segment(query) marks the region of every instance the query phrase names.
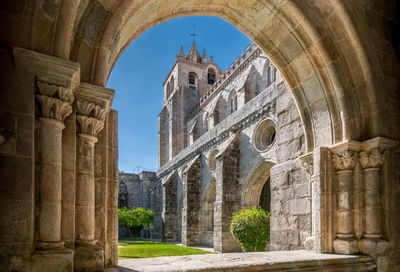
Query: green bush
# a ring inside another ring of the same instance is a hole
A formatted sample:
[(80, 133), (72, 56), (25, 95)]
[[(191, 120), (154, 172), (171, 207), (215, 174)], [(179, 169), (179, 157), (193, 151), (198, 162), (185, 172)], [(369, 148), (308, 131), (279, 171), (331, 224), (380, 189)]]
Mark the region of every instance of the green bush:
[(155, 217), (153, 212), (149, 209), (144, 209), (140, 207), (136, 208), (129, 209), (126, 207), (122, 207), (124, 208), (118, 209), (118, 221), (119, 225), (124, 225), (127, 229), (130, 236), (132, 238), (139, 236), (142, 229), (144, 228), (149, 229), (152, 225), (154, 221)]
[(238, 212), (233, 214), (231, 225), (231, 232), (234, 237), (240, 244), (242, 248), (245, 252), (249, 252), (264, 251), (269, 242), (270, 234), (270, 213), (262, 209), (258, 209), (254, 206), (250, 209), (243, 209)]

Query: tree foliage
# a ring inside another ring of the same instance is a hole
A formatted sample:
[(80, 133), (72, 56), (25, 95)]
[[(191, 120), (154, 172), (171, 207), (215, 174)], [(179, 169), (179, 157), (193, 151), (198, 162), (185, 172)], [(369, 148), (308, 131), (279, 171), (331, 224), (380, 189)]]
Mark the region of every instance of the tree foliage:
[(269, 242), (270, 234), (270, 213), (262, 209), (258, 209), (254, 206), (250, 209), (243, 209), (238, 212), (233, 214), (231, 225), (231, 232), (234, 237), (240, 244), (242, 248), (245, 252), (249, 252), (264, 251)]
[(123, 225), (127, 227), (128, 232), (131, 237), (139, 236), (141, 231), (143, 228), (148, 229), (152, 226), (155, 218), (153, 211), (149, 209), (145, 209), (140, 207), (136, 208), (129, 209), (126, 207), (122, 207), (124, 208), (118, 209), (118, 221), (119, 225)]

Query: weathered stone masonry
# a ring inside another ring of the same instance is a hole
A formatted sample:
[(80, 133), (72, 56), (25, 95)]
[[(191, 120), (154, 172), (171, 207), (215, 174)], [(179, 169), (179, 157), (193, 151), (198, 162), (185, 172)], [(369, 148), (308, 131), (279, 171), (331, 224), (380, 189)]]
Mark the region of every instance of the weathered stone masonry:
[[(103, 1), (78, 1), (31, 0), (27, 1), (3, 1), (1, 7), (0, 72), (1, 76), (0, 127), (0, 271), (73, 271), (76, 231), (77, 131), (76, 94), (78, 87), (87, 83), (95, 89), (105, 89), (111, 71), (124, 49), (149, 27), (179, 16), (208, 15), (221, 17), (240, 29), (266, 53), (285, 79), (288, 99), (283, 98), (261, 84), (247, 84), (236, 76), (247, 74), (246, 55), (240, 55), (223, 75), (215, 68), (216, 81), (226, 85), (223, 89), (207, 87), (205, 64), (212, 59), (192, 51), (191, 60), (179, 55), (188, 62), (202, 62), (195, 71), (181, 70), (184, 76), (178, 79), (174, 69), (165, 81), (170, 84), (170, 95), (183, 83), (188, 83), (189, 72), (195, 73), (195, 88), (206, 93), (199, 95), (201, 102), (192, 112), (181, 116), (191, 123), (180, 128), (181, 149), (173, 159), (167, 152), (163, 165), (157, 172), (161, 181), (173, 171), (177, 172), (177, 206), (182, 207), (182, 167), (200, 154), (201, 200), (210, 204), (214, 198), (211, 188), (215, 183), (213, 162), (208, 168), (211, 152), (228, 139), (231, 128), (240, 131), (240, 171), (239, 184), (242, 207), (256, 205), (260, 189), (270, 175), (272, 193), (272, 220), (282, 217), (290, 223), (285, 229), (270, 233), (276, 248), (300, 248), (306, 233), (312, 234), (305, 239), (306, 247), (317, 252), (365, 252), (374, 257), (360, 257), (352, 270), (399, 271), (400, 188), (399, 183), (400, 156), (398, 141), (400, 136), (399, 53), (399, 2), (394, 0), (306, 1), (282, 0), (278, 1), (182, 0), (149, 0), (143, 3), (127, 0)], [(117, 205), (118, 173), (117, 113), (109, 110), (94, 147), (95, 235), (96, 245), (104, 249), (104, 268), (117, 264)], [(49, 124), (63, 124), (58, 129), (41, 127), (42, 106), (35, 96), (40, 93), (39, 80), (57, 88), (71, 89), (74, 96), (69, 115), (54, 99), (65, 102), (69, 100), (54, 93), (45, 93), (52, 105)], [(46, 159), (46, 149), (40, 150), (44, 138), (57, 141), (51, 143), (59, 147), (57, 135), (45, 134), (61, 130), (61, 162), (58, 155)], [(306, 265), (307, 269), (332, 270), (329, 262), (290, 263), (290, 268)], [(273, 137), (253, 137), (253, 132), (269, 132), (271, 121), (276, 125), (275, 141), (268, 150), (264, 149)], [(54, 203), (49, 210), (54, 220), (47, 226), (40, 222), (40, 214), (48, 203)], [(55, 186), (48, 191), (44, 188), (46, 176), (42, 169), (54, 172)], [(160, 182), (151, 189), (152, 199), (163, 201), (161, 186)], [(265, 73), (256, 68), (246, 83), (262, 78)], [(354, 168), (342, 166), (339, 160), (353, 158)], [(296, 229), (302, 217), (312, 221), (302, 229)], [(258, 95), (242, 95), (246, 89), (260, 89)], [(229, 109), (237, 97), (238, 109), (232, 114)], [(269, 95), (268, 101), (276, 100), (276, 107), (260, 101)], [(61, 166), (61, 200), (59, 189), (59, 162)], [(298, 201), (306, 204), (309, 197), (311, 205), (292, 205)], [(283, 191), (286, 199), (273, 198)], [(51, 236), (46, 234), (47, 229), (56, 229)], [(203, 242), (209, 238), (209, 231), (202, 236)], [(349, 200), (338, 204), (338, 196)], [(66, 115), (63, 122), (57, 123), (61, 115)], [(180, 225), (178, 221), (176, 236), (178, 240)], [(284, 103), (288, 111), (278, 109)]]

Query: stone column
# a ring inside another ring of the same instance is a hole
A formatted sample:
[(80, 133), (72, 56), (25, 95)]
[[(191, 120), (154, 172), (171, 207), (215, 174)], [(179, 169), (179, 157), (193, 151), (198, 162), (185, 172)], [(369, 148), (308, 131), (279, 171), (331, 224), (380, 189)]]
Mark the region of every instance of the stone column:
[(384, 220), (382, 220), (382, 213), (383, 209), (382, 204), (381, 193), (383, 184), (382, 177), (382, 171), (384, 164), (384, 158), (386, 153), (391, 149), (398, 144), (396, 141), (380, 137), (376, 137), (362, 143), (362, 149), (360, 153), (360, 162), (362, 169), (362, 173), (363, 195), (365, 227), (363, 231), (363, 239), (359, 242), (360, 252), (376, 257), (377, 253), (378, 244), (380, 244), (380, 250), (384, 251), (388, 243), (383, 239), (384, 225)]
[(337, 203), (336, 220), (336, 238), (333, 245), (335, 253), (350, 254), (358, 253), (358, 247), (354, 237), (353, 217), (352, 213), (353, 203), (354, 168), (356, 164), (358, 155), (358, 149), (355, 149), (346, 143), (332, 149), (333, 153), (332, 158), (333, 164), (336, 170), (337, 177), (336, 196)]
[(95, 235), (95, 194), (94, 167), (94, 148), (97, 141), (97, 137), (104, 127), (105, 118), (107, 114), (114, 94), (113, 91), (100, 87), (94, 87), (91, 85), (85, 84), (80, 86), (77, 93), (76, 109), (77, 113), (77, 159), (76, 182), (76, 242), (74, 266), (74, 271), (88, 271), (86, 270), (100, 271), (104, 269), (104, 250), (100, 245), (96, 244)]
[(37, 247), (42, 249), (63, 248), (64, 244), (61, 240), (61, 213), (62, 159), (62, 131), (64, 128), (64, 121), (65, 117), (72, 113), (71, 103), (73, 102), (74, 98), (71, 88), (54, 85), (41, 81), (37, 81), (37, 86), (40, 92), (35, 96), (39, 102), (41, 110), (41, 115), (38, 119), (40, 125), (39, 134), (40, 174), (40, 191), (39, 228), (39, 240)]
[(360, 162), (363, 169), (363, 185), (365, 192), (364, 198), (365, 208), (365, 234), (363, 235), (365, 238), (378, 239), (382, 237), (381, 220), (380, 189), (381, 186), (380, 181), (381, 170), (383, 162), (384, 149), (377, 147), (367, 150), (362, 150), (360, 153)]
[(240, 244), (235, 240), (230, 231), (230, 224), (233, 213), (240, 210), (240, 204), (239, 185), (238, 180), (240, 171), (239, 166), (240, 151), (239, 146), (238, 135), (232, 135), (230, 139), (219, 147), (220, 152), (216, 156), (216, 169), (215, 173), (216, 183), (216, 200), (214, 203), (214, 233), (213, 242), (214, 250), (220, 252), (236, 252), (241, 251)]

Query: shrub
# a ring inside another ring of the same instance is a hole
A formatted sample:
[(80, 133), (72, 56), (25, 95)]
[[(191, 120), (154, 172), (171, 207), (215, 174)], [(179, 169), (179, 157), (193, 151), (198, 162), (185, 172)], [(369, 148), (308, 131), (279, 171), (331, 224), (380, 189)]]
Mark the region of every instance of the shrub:
[(136, 208), (129, 209), (126, 207), (122, 207), (124, 208), (118, 209), (118, 221), (119, 225), (124, 225), (127, 229), (130, 236), (132, 238), (139, 236), (142, 229), (145, 228), (147, 229), (151, 227), (154, 221), (155, 217), (153, 212), (149, 209), (144, 209), (140, 207)]
[(262, 209), (258, 209), (254, 206), (250, 209), (243, 209), (238, 212), (233, 214), (231, 225), (231, 232), (234, 237), (240, 244), (242, 248), (245, 252), (249, 252), (264, 251), (269, 242), (270, 230), (270, 213)]

